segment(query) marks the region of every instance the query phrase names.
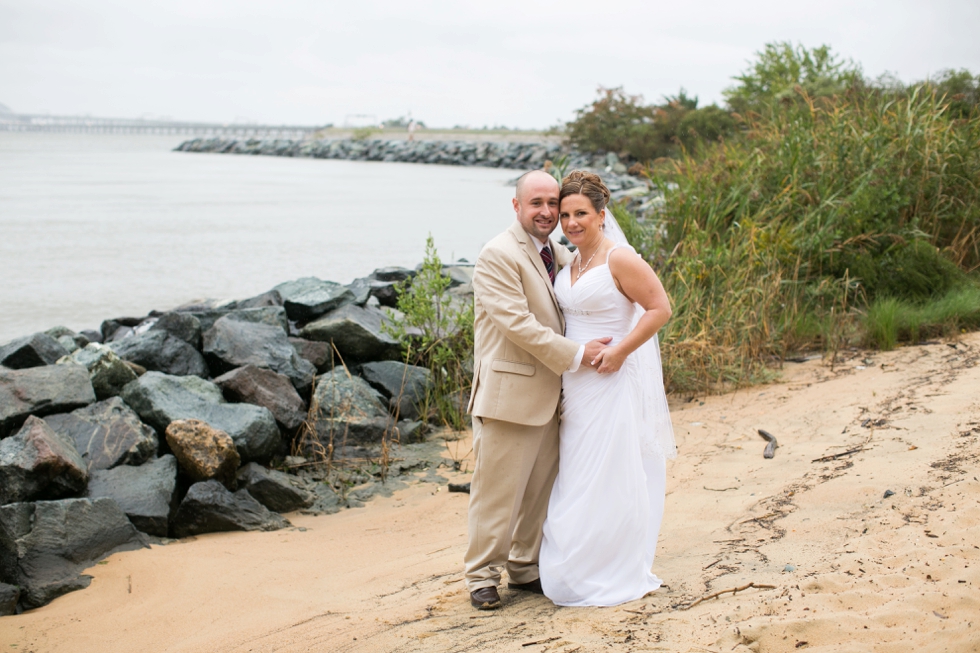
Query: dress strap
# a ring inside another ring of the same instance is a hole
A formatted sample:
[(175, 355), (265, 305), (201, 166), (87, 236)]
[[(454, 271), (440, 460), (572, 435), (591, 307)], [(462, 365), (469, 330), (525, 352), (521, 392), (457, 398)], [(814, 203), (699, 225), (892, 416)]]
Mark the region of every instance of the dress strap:
[(606, 263), (608, 267), (609, 258), (612, 252), (616, 249), (621, 248), (625, 248), (631, 251), (635, 252), (635, 249), (630, 245), (626, 243), (614, 243), (613, 247), (612, 247), (607, 254)]

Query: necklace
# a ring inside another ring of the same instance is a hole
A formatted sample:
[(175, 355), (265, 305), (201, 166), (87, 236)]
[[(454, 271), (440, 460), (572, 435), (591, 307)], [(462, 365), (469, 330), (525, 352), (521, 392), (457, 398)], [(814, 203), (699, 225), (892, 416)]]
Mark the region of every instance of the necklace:
[(602, 248), (597, 248), (583, 268), (582, 264), (582, 260), (581, 253), (579, 253), (578, 266), (578, 272), (576, 280), (580, 279), (585, 270), (587, 271), (593, 260), (598, 252)]

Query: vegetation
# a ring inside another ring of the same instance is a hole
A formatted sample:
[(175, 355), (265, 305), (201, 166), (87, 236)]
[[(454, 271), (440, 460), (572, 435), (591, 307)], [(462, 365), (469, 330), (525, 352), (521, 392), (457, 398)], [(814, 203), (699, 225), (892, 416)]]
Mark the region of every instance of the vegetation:
[(429, 421), (459, 431), (468, 426), (466, 410), (472, 381), (473, 329), (474, 310), (473, 303), (451, 293), (452, 280), (446, 275), (430, 233), (426, 243), (425, 258), (415, 278), (398, 284), (398, 310), (404, 314), (404, 319), (385, 326), (386, 331), (399, 340), (402, 346), (406, 363), (427, 368), (430, 372), (432, 383), (424, 398), (419, 403), (420, 414), (427, 417)]

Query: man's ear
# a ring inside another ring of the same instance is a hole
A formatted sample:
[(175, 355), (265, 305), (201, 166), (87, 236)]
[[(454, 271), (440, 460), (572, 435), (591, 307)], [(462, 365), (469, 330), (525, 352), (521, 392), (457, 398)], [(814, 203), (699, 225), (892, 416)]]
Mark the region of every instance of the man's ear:
[(519, 211), (519, 203), (517, 198), (516, 197), (512, 199), (512, 201), (513, 207), (516, 213), (520, 212)]

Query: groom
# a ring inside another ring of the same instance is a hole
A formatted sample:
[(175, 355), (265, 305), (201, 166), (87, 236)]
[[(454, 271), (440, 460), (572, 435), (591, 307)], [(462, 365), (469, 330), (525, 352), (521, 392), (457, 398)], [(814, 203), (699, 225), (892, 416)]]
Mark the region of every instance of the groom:
[(559, 185), (552, 176), (538, 169), (520, 176), (513, 204), (517, 219), (507, 230), (490, 241), (478, 256), (473, 281), (475, 296), (475, 340), (473, 389), (468, 409), (473, 418), (475, 466), (471, 484), (469, 511), (469, 544), (465, 559), (466, 583), (474, 608), (494, 609), (500, 606), (499, 587), (502, 569), (506, 568), (510, 589), (541, 592), (537, 563), (547, 506), (558, 467), (558, 413), (562, 372), (576, 370), (583, 361), (591, 361), (610, 339), (581, 345), (564, 337), (564, 321), (552, 286), (559, 267), (570, 263), (572, 253), (549, 238), (558, 223)]

